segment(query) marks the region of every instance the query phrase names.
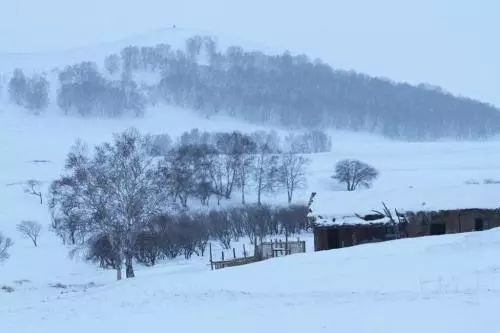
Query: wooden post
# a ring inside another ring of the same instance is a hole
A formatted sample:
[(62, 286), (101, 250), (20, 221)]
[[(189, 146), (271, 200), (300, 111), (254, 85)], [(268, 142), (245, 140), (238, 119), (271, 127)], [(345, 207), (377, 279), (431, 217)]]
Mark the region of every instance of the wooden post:
[(245, 244), (243, 244), (243, 254), (245, 258), (247, 257), (246, 248), (245, 249)]
[(222, 257), (222, 261), (224, 261), (224, 251), (223, 250), (221, 255)]
[[(289, 254), (288, 253), (288, 234), (286, 231), (285, 236), (285, 255)], [(291, 251), (290, 252), (291, 254)]]
[(211, 270), (215, 269), (214, 268), (213, 266), (212, 253), (212, 246), (210, 241), (209, 245), (210, 259)]
[(233, 259), (236, 259), (236, 255), (235, 248), (233, 248)]
[(458, 232), (460, 233), (462, 232), (461, 219), (461, 212), (462, 211), (458, 210)]

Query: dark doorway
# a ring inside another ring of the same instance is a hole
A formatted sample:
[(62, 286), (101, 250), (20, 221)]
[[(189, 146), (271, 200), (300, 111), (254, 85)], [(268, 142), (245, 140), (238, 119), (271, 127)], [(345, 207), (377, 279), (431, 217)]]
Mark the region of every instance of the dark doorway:
[(477, 231), (483, 231), (484, 229), (484, 223), (483, 219), (479, 218), (476, 218), (475, 221), (475, 225), (474, 230)]
[(329, 229), (327, 233), (327, 241), (328, 249), (335, 249), (340, 247), (339, 240), (339, 233), (338, 229)]
[(442, 235), (446, 233), (446, 225), (443, 223), (432, 223), (430, 226), (430, 234), (433, 235)]

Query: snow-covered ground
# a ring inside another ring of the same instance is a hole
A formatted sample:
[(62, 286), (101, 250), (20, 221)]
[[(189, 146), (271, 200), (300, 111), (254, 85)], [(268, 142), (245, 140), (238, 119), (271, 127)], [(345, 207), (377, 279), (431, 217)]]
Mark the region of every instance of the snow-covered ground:
[[(500, 323), (495, 311), (500, 302), (500, 266), (497, 258), (500, 251), (500, 230), (469, 234), (402, 240), (318, 253), (307, 253), (240, 267), (210, 272), (207, 257), (162, 262), (156, 268), (138, 267), (136, 280), (114, 282), (115, 272), (102, 270), (77, 258), (69, 258), (68, 251), (49, 230), (50, 219), (46, 206), (39, 204), (36, 197), (24, 193), (22, 183), (29, 179), (40, 179), (47, 186), (62, 170), (66, 153), (77, 137), (93, 145), (108, 140), (113, 133), (134, 126), (144, 133), (167, 133), (174, 137), (194, 127), (204, 130), (254, 130), (260, 128), (227, 118), (204, 119), (188, 110), (165, 107), (149, 110), (143, 119), (85, 119), (47, 114), (38, 117), (12, 111), (8, 105), (0, 109), (0, 231), (14, 240), (10, 259), (0, 265), (0, 284), (13, 287), (13, 293), (0, 292), (0, 312), (1, 332), (81, 332), (110, 330), (123, 332), (181, 330), (187, 332), (248, 332), (283, 329), (293, 332), (328, 332), (339, 330), (354, 332), (468, 332), (472, 331), (495, 332)], [(311, 155), (312, 162), (308, 170), (308, 187), (298, 193), (296, 200), (306, 201), (311, 191), (329, 199), (329, 209), (339, 213), (354, 213), (384, 201), (395, 209), (406, 194), (416, 192), (410, 204), (432, 207), (450, 202), (458, 204), (484, 202), (493, 207), (500, 193), (500, 184), (484, 184), (485, 179), (500, 180), (500, 141), (412, 143), (396, 142), (370, 135), (332, 131), (333, 149), (331, 153)], [(356, 158), (371, 164), (381, 172), (372, 189), (349, 193), (331, 179), (335, 163), (343, 158)], [(15, 226), (22, 220), (36, 220), (44, 225), (39, 247), (35, 248), (15, 231)], [(311, 235), (303, 235), (311, 249)], [(277, 197), (274, 202), (285, 203), (285, 198)]]
[(497, 260), (500, 249), (500, 229), (477, 233), (429, 237), (358, 246), (339, 250), (283, 257), (245, 266), (215, 271), (198, 269), (194, 263), (179, 265), (171, 264), (141, 272), (139, 277), (133, 280), (70, 286), (49, 291), (32, 290), (30, 282), (21, 285), (14, 293), (0, 295), (0, 315), (3, 332), (86, 332), (90, 331), (149, 332), (180, 331), (187, 332), (254, 332), (260, 330), (298, 332), (470, 332), (496, 332), (500, 325), (497, 309), (500, 295), (500, 267)]

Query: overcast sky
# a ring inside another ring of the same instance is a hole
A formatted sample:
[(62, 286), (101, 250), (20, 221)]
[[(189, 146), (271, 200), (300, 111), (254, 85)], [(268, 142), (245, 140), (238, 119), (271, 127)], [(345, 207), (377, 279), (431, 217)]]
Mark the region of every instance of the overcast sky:
[(426, 82), (442, 86), (449, 91), (477, 98), (500, 106), (500, 1), (492, 0), (471, 1), (467, 0), (357, 0), (353, 1), (319, 0), (251, 0), (245, 1), (225, 0), (30, 0), (0, 0), (0, 52), (27, 52), (50, 51), (89, 45), (110, 41), (176, 24), (180, 27), (204, 30), (214, 34), (222, 33), (263, 44), (305, 53), (313, 58), (318, 57), (338, 68), (353, 69), (370, 74), (413, 83)]

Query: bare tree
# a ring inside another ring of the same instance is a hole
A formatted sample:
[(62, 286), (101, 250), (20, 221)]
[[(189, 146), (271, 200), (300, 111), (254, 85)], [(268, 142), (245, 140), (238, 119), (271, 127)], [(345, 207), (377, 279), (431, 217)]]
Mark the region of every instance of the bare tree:
[(51, 208), (59, 220), (58, 234), (63, 234), (75, 226), (72, 222), (77, 215), (79, 221), (76, 233), (80, 238), (93, 239), (98, 236), (107, 236), (113, 251), (117, 256), (115, 267), (117, 271), (117, 279), (121, 279), (122, 264), (125, 263), (127, 278), (134, 277), (133, 260), (137, 237), (151, 219), (169, 208), (170, 199), (156, 163), (149, 153), (150, 143), (148, 137), (141, 136), (137, 131), (132, 129), (114, 137), (114, 142), (97, 146), (94, 155), (89, 154), (85, 146), (78, 144), (68, 156), (66, 167), (68, 174), (55, 181), (51, 188), (52, 192)]
[(338, 162), (335, 169), (335, 175), (331, 177), (337, 180), (337, 181), (346, 185), (347, 191), (354, 191), (360, 186), (366, 187), (366, 188), (370, 187), (372, 182), (378, 177), (378, 171), (373, 167), (367, 164), (357, 160), (346, 159)]
[(3, 261), (7, 260), (9, 257), (8, 249), (13, 245), (13, 243), (11, 239), (7, 237), (4, 237), (2, 233), (0, 233), (0, 262)]
[(252, 168), (254, 164), (255, 158), (255, 154), (257, 146), (250, 136), (239, 134), (233, 134), (233, 143), (232, 155), (236, 172), (236, 181), (237, 185), (240, 189), (241, 193), (241, 200), (242, 204), (246, 204), (245, 195), (246, 187), (250, 177)]
[(43, 204), (43, 199), (41, 189), (40, 191), (41, 182), (37, 180), (31, 179), (26, 182), (25, 194), (26, 193), (27, 193), (38, 197), (40, 201), (40, 204)]
[(288, 153), (281, 155), (280, 160), (279, 175), (280, 183), (286, 188), (287, 192), (287, 197), (289, 205), (292, 201), (294, 192), (297, 189), (305, 188), (306, 184), (305, 169), (307, 164), (310, 163), (308, 159), (302, 156), (292, 153)]
[(254, 166), (253, 171), (253, 178), (257, 195), (257, 203), (261, 206), (261, 198), (263, 193), (268, 192), (273, 192), (276, 188), (278, 177), (278, 168), (277, 164), (278, 160), (278, 155), (271, 153), (271, 149), (266, 145), (259, 148), (259, 152), (256, 157)]
[(36, 248), (38, 245), (38, 239), (42, 229), (42, 225), (39, 223), (35, 221), (23, 221), (16, 226), (17, 230), (26, 238), (31, 239), (31, 240)]

